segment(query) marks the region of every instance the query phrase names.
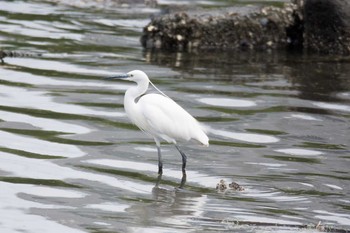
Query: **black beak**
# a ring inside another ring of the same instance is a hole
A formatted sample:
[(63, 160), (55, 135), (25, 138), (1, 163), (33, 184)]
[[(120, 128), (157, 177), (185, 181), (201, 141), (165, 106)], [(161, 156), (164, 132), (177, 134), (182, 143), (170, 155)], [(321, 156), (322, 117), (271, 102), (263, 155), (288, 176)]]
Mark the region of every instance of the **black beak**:
[(125, 79), (129, 78), (129, 75), (127, 74), (122, 74), (114, 76), (103, 78), (107, 80), (120, 79)]

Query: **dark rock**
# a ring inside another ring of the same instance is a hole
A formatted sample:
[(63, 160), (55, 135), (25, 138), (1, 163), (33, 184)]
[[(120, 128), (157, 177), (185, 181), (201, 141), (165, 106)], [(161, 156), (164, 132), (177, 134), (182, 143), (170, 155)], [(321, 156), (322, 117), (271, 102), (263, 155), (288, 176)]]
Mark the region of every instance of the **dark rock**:
[(304, 12), (305, 24), (304, 22), (305, 31), (304, 35), (305, 41), (304, 47), (310, 50), (322, 53), (337, 54), (350, 54), (350, 0), (306, 0), (304, 7)]
[(303, 49), (325, 53), (344, 54), (349, 54), (350, 46), (350, 1), (346, 0), (304, 0), (293, 0), (292, 3), (287, 3), (282, 7), (238, 7), (209, 11), (185, 11), (168, 14), (156, 17), (144, 28), (141, 40), (143, 47), (152, 49), (181, 50), (190, 51), (196, 49), (246, 49), (263, 50), (287, 48), (297, 50)]
[(293, 15), (295, 4), (287, 4), (285, 8), (271, 7), (265, 7), (260, 9), (256, 7), (239, 7), (227, 9), (218, 13), (218, 11), (201, 12), (201, 14), (196, 13), (180, 12), (166, 15), (154, 18), (145, 28), (141, 40), (142, 45), (146, 48), (160, 48), (182, 50), (184, 49), (189, 50), (196, 48), (220, 48), (224, 49), (231, 48), (264, 49), (285, 47), (292, 42), (293, 38), (288, 38), (286, 28), (290, 27), (294, 23), (296, 15)]

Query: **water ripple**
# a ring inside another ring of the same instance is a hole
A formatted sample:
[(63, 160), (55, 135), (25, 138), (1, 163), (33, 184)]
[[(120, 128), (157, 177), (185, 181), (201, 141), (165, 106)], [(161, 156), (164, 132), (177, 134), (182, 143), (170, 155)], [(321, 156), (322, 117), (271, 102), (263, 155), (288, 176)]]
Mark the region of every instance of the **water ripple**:
[(229, 132), (229, 131), (220, 130), (212, 129), (213, 128), (209, 129), (209, 132), (214, 134), (220, 136), (233, 139), (236, 140), (254, 143), (264, 143), (262, 144), (269, 143), (275, 143), (279, 141), (278, 137), (263, 135), (259, 134), (245, 133)]
[[(51, 96), (47, 96), (47, 92), (39, 91), (35, 91), (17, 87), (11, 87), (7, 86), (6, 88), (0, 85), (0, 99), (1, 105), (6, 106), (10, 106), (28, 108), (39, 109), (43, 109), (55, 112), (68, 113), (72, 114), (87, 115), (111, 116), (118, 117), (123, 116), (126, 114), (114, 111), (114, 112), (99, 111), (76, 105), (59, 103), (55, 102)], [(32, 101), (25, 101), (30, 99)]]
[(35, 127), (38, 127), (44, 130), (49, 131), (56, 131), (62, 133), (85, 134), (93, 131), (89, 128), (75, 124), (67, 123), (57, 120), (38, 117), (28, 116), (30, 115), (9, 112), (3, 111), (0, 110), (0, 119), (8, 122), (9, 123), (11, 122), (16, 123), (24, 123), (29, 124)]
[[(51, 142), (46, 141), (28, 137), (25, 137), (18, 135), (6, 132), (0, 130), (0, 136), (1, 138), (0, 143), (0, 147), (15, 149), (37, 154), (43, 154), (53, 156), (57, 156), (71, 158), (84, 156), (86, 154), (81, 150), (75, 146), (57, 143)], [(42, 149), (45, 148), (45, 150)]]
[[(37, 195), (40, 191), (56, 192), (56, 194), (51, 196), (58, 196), (78, 198), (78, 196), (82, 197), (83, 194), (69, 192), (67, 193), (62, 190), (49, 188), (50, 190), (25, 184), (12, 184), (0, 182), (0, 190), (1, 188), (0, 197), (1, 200), (0, 205), (0, 224), (3, 232), (22, 232), (35, 233), (39, 232), (58, 233), (64, 232), (71, 233), (81, 233), (86, 232), (81, 230), (62, 225), (45, 217), (28, 213), (31, 208), (49, 209), (60, 208), (68, 208), (70, 207), (41, 204), (37, 202), (25, 200), (17, 196), (21, 193), (24, 193)], [(49, 192), (46, 194), (50, 196)], [(20, 224), (18, 221), (20, 218)]]
[(224, 107), (251, 107), (256, 106), (256, 103), (254, 101), (248, 100), (236, 99), (218, 98), (201, 98), (197, 101), (210, 105)]
[(153, 187), (152, 185), (148, 185), (124, 180), (119, 180), (113, 177), (84, 172), (61, 166), (52, 163), (45, 160), (25, 158), (16, 156), (9, 153), (0, 152), (1, 161), (0, 165), (0, 169), (4, 171), (8, 172), (15, 176), (31, 178), (38, 179), (54, 179), (58, 180), (75, 179), (80, 179), (100, 182), (111, 186), (127, 190), (138, 193), (150, 193)]
[(322, 152), (314, 150), (304, 149), (288, 148), (286, 149), (279, 149), (274, 151), (279, 152), (286, 154), (295, 155), (314, 156), (323, 154)]

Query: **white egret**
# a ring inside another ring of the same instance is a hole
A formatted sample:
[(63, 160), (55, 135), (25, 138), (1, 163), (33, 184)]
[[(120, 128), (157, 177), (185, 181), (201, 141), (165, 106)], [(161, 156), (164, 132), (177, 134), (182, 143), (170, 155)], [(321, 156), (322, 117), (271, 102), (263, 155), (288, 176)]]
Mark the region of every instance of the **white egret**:
[[(182, 170), (185, 175), (186, 162), (187, 158), (184, 152), (177, 146), (177, 140), (189, 141), (191, 138), (206, 146), (209, 146), (209, 140), (202, 125), (184, 109), (153, 85), (146, 74), (142, 71), (138, 70), (134, 70), (126, 74), (114, 76), (106, 79), (123, 79), (136, 82), (138, 85), (130, 87), (126, 92), (124, 99), (124, 107), (127, 115), (131, 122), (133, 123), (153, 138), (156, 144), (158, 153), (158, 173), (162, 174), (163, 163), (160, 146), (161, 144), (161, 140), (174, 144), (176, 148), (182, 156)], [(149, 82), (162, 94), (149, 94), (143, 95), (147, 90), (149, 86)]]

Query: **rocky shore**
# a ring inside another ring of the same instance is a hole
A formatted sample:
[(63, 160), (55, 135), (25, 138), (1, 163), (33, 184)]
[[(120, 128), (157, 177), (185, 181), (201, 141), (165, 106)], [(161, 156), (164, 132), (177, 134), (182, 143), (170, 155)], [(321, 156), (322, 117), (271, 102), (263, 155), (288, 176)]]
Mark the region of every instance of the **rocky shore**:
[(280, 49), (294, 49), (318, 52), (328, 54), (341, 54), (346, 55), (350, 54), (350, 1), (346, 0), (294, 0), (289, 3), (285, 3), (283, 7), (266, 6), (262, 7), (246, 6), (207, 11), (181, 11), (155, 17), (144, 28), (141, 42), (144, 48), (187, 51), (205, 49), (244, 49), (257, 50)]

